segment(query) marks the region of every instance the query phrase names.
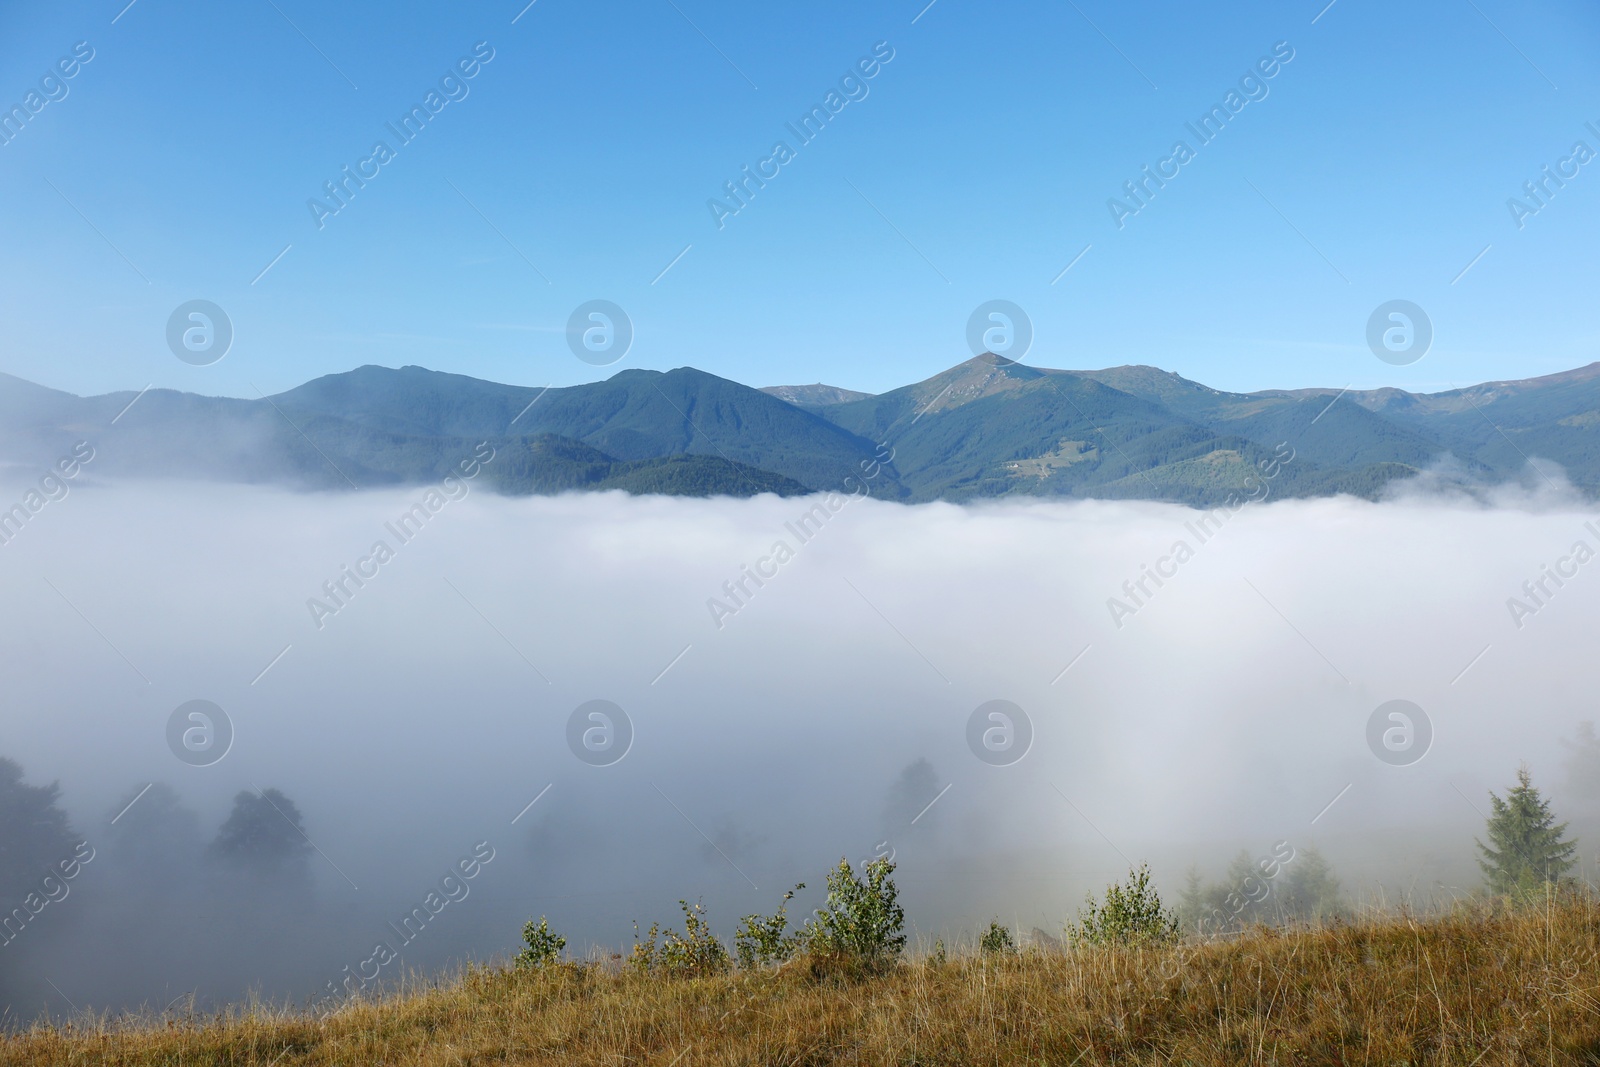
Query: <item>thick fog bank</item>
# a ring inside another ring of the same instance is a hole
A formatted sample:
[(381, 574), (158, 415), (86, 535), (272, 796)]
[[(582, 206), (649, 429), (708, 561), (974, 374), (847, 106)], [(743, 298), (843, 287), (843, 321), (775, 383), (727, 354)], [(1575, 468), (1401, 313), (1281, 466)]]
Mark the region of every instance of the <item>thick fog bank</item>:
[[(990, 917), (1059, 933), (1084, 896), (1145, 859), (1170, 895), (1191, 863), (1216, 880), (1238, 849), (1320, 848), (1351, 898), (1446, 897), (1477, 884), (1472, 837), (1522, 760), (1576, 831), (1592, 872), (1596, 807), (1568, 773), (1569, 739), (1593, 713), (1600, 600), (1600, 514), (1556, 495), (1495, 507), (1437, 497), (1268, 503), (1210, 515), (1168, 505), (1095, 503), (907, 507), (836, 497), (707, 501), (598, 495), (504, 500), (457, 483), (436, 491), (318, 495), (172, 484), (106, 487), (81, 480), (11, 529), (0, 551), (5, 708), (0, 748), (35, 786), (58, 779), (73, 838), (93, 854), (51, 871), (0, 952), (0, 992), (14, 1020), (76, 1007), (228, 1001), (250, 989), (301, 1000), (359, 973), (377, 978), (515, 951), (522, 921), (543, 915), (580, 950), (626, 951), (634, 921), (678, 921), (677, 899), (703, 899), (720, 933), (805, 880), (795, 912), (818, 905), (828, 865), (893, 852), (909, 917), (926, 936), (967, 934)], [(1414, 703), (1404, 722), (1374, 713), (1394, 699)]]

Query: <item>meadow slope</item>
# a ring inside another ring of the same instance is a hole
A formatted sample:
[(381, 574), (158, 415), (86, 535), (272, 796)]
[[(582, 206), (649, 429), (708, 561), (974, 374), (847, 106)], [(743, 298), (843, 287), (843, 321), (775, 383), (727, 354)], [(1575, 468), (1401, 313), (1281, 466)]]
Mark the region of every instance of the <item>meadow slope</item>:
[(850, 983), (816, 978), (801, 965), (701, 979), (651, 980), (593, 964), (525, 973), (478, 967), (455, 979), (375, 1002), (351, 1003), (320, 1019), (290, 1011), (258, 1008), (215, 1019), (88, 1020), (16, 1034), (0, 1041), (0, 1065), (225, 1065), (735, 1064), (1183, 1064), (1228, 1067), (1254, 1063), (1499, 1065), (1600, 1063), (1600, 903), (1580, 898), (1513, 914), (1466, 910), (1428, 921), (1394, 916), (1318, 930), (1255, 932), (1232, 941), (1161, 948), (1100, 948), (1000, 957), (962, 956), (942, 963), (922, 954), (885, 977)]

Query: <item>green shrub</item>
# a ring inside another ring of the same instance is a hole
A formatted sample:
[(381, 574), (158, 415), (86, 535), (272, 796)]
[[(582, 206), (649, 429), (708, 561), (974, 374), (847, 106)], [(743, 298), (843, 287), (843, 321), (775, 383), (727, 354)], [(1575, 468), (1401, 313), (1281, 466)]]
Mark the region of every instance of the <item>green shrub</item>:
[(799, 933), (787, 934), (788, 922), (786, 908), (788, 901), (806, 885), (800, 882), (794, 889), (785, 893), (779, 908), (774, 915), (766, 917), (755, 914), (744, 916), (735, 937), (736, 951), (740, 966), (749, 969), (787, 961), (801, 948), (802, 938)]
[(565, 938), (553, 934), (549, 929), (546, 917), (542, 916), (537, 926), (530, 920), (524, 925), (522, 937), (526, 947), (515, 959), (516, 966), (541, 968), (557, 963), (567, 943)]
[(1125, 945), (1176, 941), (1179, 935), (1179, 920), (1170, 910), (1164, 907), (1156, 890), (1150, 885), (1148, 866), (1143, 864), (1136, 870), (1131, 870), (1126, 884), (1112, 884), (1106, 888), (1104, 903), (1097, 904), (1092, 894), (1087, 898), (1085, 908), (1080, 910), (1078, 926), (1068, 931), (1070, 939), (1076, 943)]
[(898, 891), (891, 877), (896, 865), (885, 857), (865, 864), (866, 881), (858, 877), (848, 860), (843, 859), (827, 877), (828, 896), (825, 907), (818, 909), (803, 933), (805, 947), (812, 956), (839, 961), (852, 969), (881, 970), (892, 966), (905, 946), (904, 911), (897, 903)]
[(996, 921), (991, 921), (988, 927), (980, 936), (979, 945), (981, 952), (985, 955), (1011, 955), (1017, 953), (1017, 947), (1010, 930)]
[(698, 977), (725, 973), (732, 965), (727, 948), (711, 931), (705, 919), (705, 908), (699, 902), (692, 906), (680, 899), (680, 906), (684, 914), (684, 934), (669, 929), (662, 931), (657, 923), (652, 923), (645, 940), (636, 942), (627, 966), (636, 972), (681, 977)]

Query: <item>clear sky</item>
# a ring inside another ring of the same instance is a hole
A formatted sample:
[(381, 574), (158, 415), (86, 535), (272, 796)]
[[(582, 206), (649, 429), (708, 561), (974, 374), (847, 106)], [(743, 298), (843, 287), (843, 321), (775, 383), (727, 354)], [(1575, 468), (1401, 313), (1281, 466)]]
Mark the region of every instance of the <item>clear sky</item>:
[[(875, 392), (924, 378), (969, 356), (964, 327), (978, 303), (1000, 297), (1024, 308), (1037, 333), (1027, 363), (1072, 369), (1147, 362), (1227, 390), (1314, 385), (1427, 389), (1556, 371), (1600, 359), (1594, 244), (1600, 225), (1600, 162), (1576, 163), (1576, 141), (1600, 153), (1600, 16), (1592, 4), (1454, 0), (1193, 4), (888, 0), (770, 4), (691, 0), (473, 0), (458, 3), (120, 0), (0, 5), (0, 108), (23, 107), (0, 151), (0, 313), (5, 324), (0, 370), (79, 393), (159, 386), (250, 397), (365, 363), (412, 364), (530, 386), (597, 380), (623, 368), (693, 366), (755, 385), (823, 382)], [(622, 363), (595, 368), (570, 353), (563, 328), (574, 308), (594, 298), (627, 310), (637, 337)], [(1396, 297), (1421, 305), (1436, 331), (1428, 356), (1407, 367), (1378, 361), (1364, 339), (1372, 309)], [(191, 367), (167, 349), (168, 316), (195, 297), (221, 305), (236, 331), (226, 359)], [(1182, 140), (1194, 154), (1119, 228), (1107, 203)], [(838, 92), (844, 105), (808, 144), (789, 129), (877, 48), (893, 57)], [(746, 166), (777, 171), (721, 228), (707, 202)], [(317, 217), (307, 203), (347, 166), (377, 171), (337, 213)], [(1518, 222), (1506, 202), (1567, 160), (1575, 173)], [(1233, 90), (1248, 100), (1208, 144), (1186, 128)], [(445, 103), (408, 144), (387, 129), (433, 88)], [(482, 41), (494, 57), (439, 91), (440, 79)], [(81, 41), (94, 52), (69, 78), (42, 81)], [(1294, 57), (1238, 88), (1276, 48)], [(381, 140), (393, 158), (367, 164)], [(793, 157), (769, 164), (781, 140)]]

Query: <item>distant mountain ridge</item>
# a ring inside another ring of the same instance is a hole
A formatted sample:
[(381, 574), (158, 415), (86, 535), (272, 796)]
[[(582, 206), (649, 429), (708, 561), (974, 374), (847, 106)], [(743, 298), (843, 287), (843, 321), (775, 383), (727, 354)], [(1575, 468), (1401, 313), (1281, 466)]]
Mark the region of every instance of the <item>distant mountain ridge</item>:
[(1600, 495), (1600, 363), (1539, 378), (1486, 383), (1435, 394), (1314, 388), (1230, 394), (1146, 365), (1077, 371), (1037, 368), (985, 354), (920, 381), (876, 396), (823, 384), (753, 388), (688, 367), (666, 371), (624, 370), (601, 382), (540, 390), (418, 368), (364, 366), (258, 400), (208, 397), (157, 389), (81, 398), (0, 373), (0, 463), (22, 472), (45, 469), (81, 439), (96, 443), (95, 478), (172, 478), (339, 489), (419, 484), (440, 479), (481, 440), (497, 448), (482, 482), (507, 495), (602, 490), (699, 496), (853, 490), (907, 502), (1018, 497), (1153, 499), (1207, 506), (1256, 491), (1262, 470), (1273, 469), (1272, 496), (1379, 495), (1389, 483), (1445, 463), (1464, 476), (1489, 482), (1525, 477), (1530, 457), (1559, 462), (1576, 488)]
[(797, 406), (806, 407), (824, 406), (854, 400), (868, 398), (871, 394), (818, 383), (811, 385), (762, 387), (762, 391)]

